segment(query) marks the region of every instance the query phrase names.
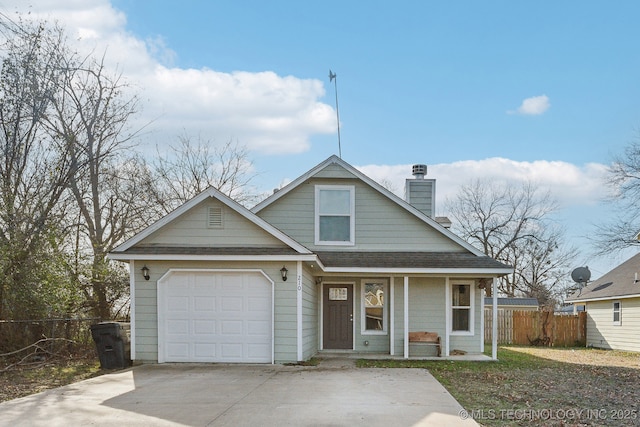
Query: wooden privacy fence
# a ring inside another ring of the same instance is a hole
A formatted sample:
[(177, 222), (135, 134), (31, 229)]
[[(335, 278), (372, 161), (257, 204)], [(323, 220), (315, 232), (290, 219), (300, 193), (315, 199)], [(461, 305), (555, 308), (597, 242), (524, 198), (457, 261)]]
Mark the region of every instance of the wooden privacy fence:
[[(552, 312), (546, 311), (530, 311), (504, 310), (500, 309), (498, 313), (497, 323), (498, 331), (497, 344), (534, 345), (540, 345), (561, 347), (574, 346), (584, 346), (586, 342), (586, 312), (581, 312), (576, 315), (556, 315)], [(492, 309), (485, 309), (485, 342), (492, 342)]]

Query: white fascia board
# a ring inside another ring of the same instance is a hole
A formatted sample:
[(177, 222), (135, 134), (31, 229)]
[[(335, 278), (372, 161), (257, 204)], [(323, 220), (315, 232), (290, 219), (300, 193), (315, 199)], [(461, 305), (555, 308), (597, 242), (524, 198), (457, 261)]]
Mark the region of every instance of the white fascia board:
[(213, 198), (223, 203), (228, 207), (293, 249), (302, 254), (310, 254), (311, 251), (262, 219), (238, 203), (214, 188), (211, 187), (182, 205), (178, 208), (137, 234), (114, 249), (113, 252), (123, 252), (130, 248), (167, 224), (177, 218), (209, 197)]
[(275, 193), (252, 208), (251, 212), (256, 213), (273, 203), (300, 185), (326, 167), (331, 164), (338, 164), (377, 191), (388, 198), (420, 219), (448, 238), (452, 240), (472, 253), (478, 256), (487, 256), (483, 252), (464, 240), (454, 233), (444, 227), (432, 218), (424, 214), (416, 208), (379, 184), (334, 154), (326, 160), (298, 178), (279, 191)]
[(640, 294), (632, 294), (628, 295), (623, 295), (593, 298), (565, 300), (565, 303), (577, 304), (589, 302), (603, 301), (612, 300), (617, 300), (633, 298), (640, 298)]
[(401, 274), (427, 274), (470, 275), (476, 277), (494, 277), (506, 274), (512, 273), (512, 269), (484, 269), (480, 270), (476, 269), (439, 268), (366, 268), (360, 267), (356, 268), (342, 267), (325, 267), (322, 271), (329, 273), (378, 273)]
[(107, 255), (109, 259), (122, 261), (139, 260), (170, 261), (275, 261), (279, 262), (284, 261), (304, 261), (317, 262), (317, 257), (313, 254), (289, 255), (205, 255), (183, 254), (141, 254), (119, 253), (110, 253)]

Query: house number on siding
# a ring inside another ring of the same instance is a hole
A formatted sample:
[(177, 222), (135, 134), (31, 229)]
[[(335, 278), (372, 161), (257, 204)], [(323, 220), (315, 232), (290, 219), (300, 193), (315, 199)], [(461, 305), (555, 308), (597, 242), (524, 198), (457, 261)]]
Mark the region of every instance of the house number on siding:
[(301, 291), (302, 288), (301, 283), (301, 276), (297, 276), (297, 290), (300, 291)]

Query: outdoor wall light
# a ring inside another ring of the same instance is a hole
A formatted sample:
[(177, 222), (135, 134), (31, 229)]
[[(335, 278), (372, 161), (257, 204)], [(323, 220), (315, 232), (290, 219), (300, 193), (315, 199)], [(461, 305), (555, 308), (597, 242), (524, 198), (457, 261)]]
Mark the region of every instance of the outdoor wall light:
[(146, 265), (141, 268), (142, 274), (145, 280), (149, 280), (150, 278), (150, 273), (149, 275), (150, 270), (149, 269)]
[(285, 281), (287, 281), (287, 275), (288, 271), (286, 267), (284, 265), (283, 267), (280, 271), (282, 276), (282, 280)]

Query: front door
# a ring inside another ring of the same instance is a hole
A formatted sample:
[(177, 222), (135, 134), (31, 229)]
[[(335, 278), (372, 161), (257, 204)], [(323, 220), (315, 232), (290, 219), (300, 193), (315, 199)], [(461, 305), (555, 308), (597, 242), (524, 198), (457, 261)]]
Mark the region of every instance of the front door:
[(337, 285), (325, 284), (323, 291), (323, 349), (353, 349), (353, 284), (343, 284)]

